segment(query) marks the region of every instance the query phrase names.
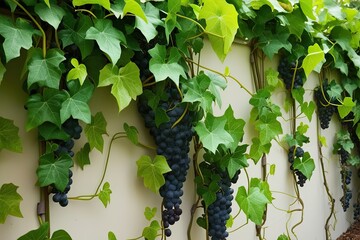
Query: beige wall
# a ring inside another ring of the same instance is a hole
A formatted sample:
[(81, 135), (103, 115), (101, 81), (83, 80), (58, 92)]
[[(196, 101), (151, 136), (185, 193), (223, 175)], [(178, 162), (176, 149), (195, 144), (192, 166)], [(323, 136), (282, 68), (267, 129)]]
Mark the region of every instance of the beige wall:
[[(51, 202), (51, 230), (64, 229), (76, 240), (106, 240), (108, 231), (113, 231), (119, 240), (138, 237), (148, 223), (142, 214), (146, 206), (160, 208), (161, 198), (143, 187), (142, 182), (136, 175), (136, 160), (143, 154), (154, 154), (150, 151), (133, 145), (125, 139), (119, 139), (114, 144), (111, 152), (109, 167), (105, 180), (110, 183), (112, 192), (110, 205), (105, 209), (98, 199), (90, 201), (71, 201), (65, 209)], [(22, 154), (11, 153), (7, 151), (0, 152), (0, 184), (10, 182), (19, 186), (19, 192), (24, 199), (20, 206), (24, 215), (23, 219), (8, 217), (6, 223), (0, 226), (0, 239), (13, 240), (29, 230), (37, 227), (36, 204), (39, 198), (39, 190), (34, 185), (36, 178), (35, 173), (38, 155), (35, 130), (26, 134), (24, 127), (26, 112), (22, 107), (27, 98), (19, 87), (18, 64), (14, 64), (11, 71), (6, 74), (5, 79), (0, 87), (0, 116), (14, 119), (23, 140), (24, 150)], [(138, 128), (143, 142), (153, 144), (139, 114), (137, 114), (135, 103), (119, 114), (115, 99), (109, 94), (110, 88), (97, 89), (91, 102), (92, 114), (102, 111), (108, 123), (108, 134), (105, 138), (104, 154), (94, 151), (91, 155), (91, 164), (82, 171), (78, 166), (74, 167), (73, 185), (69, 195), (74, 196), (93, 193), (100, 179), (104, 165), (109, 142), (114, 133), (122, 131), (124, 121)], [(295, 229), (299, 240), (325, 240), (324, 224), (329, 213), (329, 205), (322, 178), (317, 148), (316, 122), (314, 118), (310, 124), (309, 135), (311, 143), (304, 146), (305, 150), (310, 152), (315, 161), (316, 168), (311, 180), (300, 189), (305, 208), (303, 223)], [(269, 240), (275, 240), (280, 234), (285, 233), (289, 214), (275, 208), (288, 209), (294, 198), (285, 194), (294, 195), (293, 182), (289, 169), (286, 152), (275, 141), (268, 157), (268, 164), (276, 164), (276, 174), (269, 177), (269, 183), (274, 196), (273, 205), (269, 205), (267, 221), (265, 225), (265, 237)], [(336, 124), (332, 124), (330, 129), (322, 132), (327, 138), (329, 148), (323, 148), (326, 158), (325, 163), (330, 190), (336, 200), (336, 212), (337, 222), (333, 224), (332, 240), (346, 230), (352, 220), (352, 211), (344, 213), (340, 204), (341, 190), (338, 157), (331, 155), (332, 145)], [(226, 65), (230, 68), (231, 73), (252, 91), (249, 57), (249, 47), (235, 44), (224, 64), (219, 63), (208, 47), (202, 54), (202, 64), (223, 72)], [(250, 96), (230, 79), (228, 89), (224, 92), (222, 109), (227, 109), (228, 103), (232, 105), (236, 116), (248, 120), (251, 107), (248, 103)], [(185, 188), (182, 207), (184, 212), (180, 220), (172, 229), (173, 235), (170, 239), (185, 240), (190, 214), (190, 209), (194, 199), (193, 173), (191, 169)], [(230, 235), (229, 240), (241, 239), (248, 240), (256, 239), (254, 224), (250, 223)], [(261, 177), (260, 163), (256, 166), (250, 161), (248, 172), (252, 177)], [(194, 224), (192, 234), (192, 240), (205, 239), (204, 231)], [(300, 218), (300, 212), (294, 212), (289, 221), (289, 230)], [(235, 228), (247, 222), (242, 212), (233, 224)], [(244, 142), (250, 143), (251, 136), (251, 125), (247, 124)], [(284, 97), (284, 92), (279, 92), (274, 95), (274, 101), (281, 105)], [(242, 173), (237, 186), (246, 185), (246, 179)], [(289, 133), (289, 122), (283, 121), (284, 133)], [(277, 60), (267, 61), (267, 65), (276, 68)], [(76, 148), (80, 148), (84, 140), (77, 141)], [(304, 88), (313, 89), (309, 80)], [(233, 213), (237, 212), (238, 208), (234, 202)], [(317, 77), (315, 73), (309, 77), (314, 81)], [(216, 114), (224, 110), (216, 108)], [(284, 119), (290, 118), (284, 113)], [(307, 91), (309, 98), (312, 91)], [(300, 205), (295, 204), (292, 208)]]

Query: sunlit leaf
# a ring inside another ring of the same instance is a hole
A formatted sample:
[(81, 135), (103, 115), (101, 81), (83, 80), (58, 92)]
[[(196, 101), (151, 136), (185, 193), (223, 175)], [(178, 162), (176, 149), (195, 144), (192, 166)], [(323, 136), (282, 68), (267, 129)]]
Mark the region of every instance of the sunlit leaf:
[(9, 119), (4, 118), (0, 116), (0, 150), (5, 149), (15, 152), (22, 152), (22, 145), (21, 140), (19, 136), (19, 129), (18, 127), (14, 125), (14, 121)]
[(20, 209), (20, 204), (23, 199), (17, 192), (18, 186), (15, 185), (11, 183), (7, 183), (9, 184), (3, 184), (0, 189), (0, 222), (1, 224), (5, 223), (6, 219), (9, 215), (22, 218), (23, 216)]

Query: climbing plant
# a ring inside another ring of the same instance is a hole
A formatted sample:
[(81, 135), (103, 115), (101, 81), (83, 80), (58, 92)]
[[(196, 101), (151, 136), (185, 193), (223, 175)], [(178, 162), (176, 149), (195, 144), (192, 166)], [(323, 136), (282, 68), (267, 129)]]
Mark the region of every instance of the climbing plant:
[[(257, 237), (265, 239), (262, 229), (266, 221), (267, 205), (272, 203), (273, 198), (268, 179), (275, 171), (275, 165), (268, 166), (266, 159), (274, 144), (279, 144), (288, 155), (289, 167), (294, 177), (296, 200), (300, 203), (301, 220), (281, 235), (279, 239), (297, 238), (295, 228), (302, 223), (305, 205), (301, 198), (299, 188), (311, 179), (316, 161), (305, 148), (310, 140), (306, 135), (309, 125), (299, 120), (319, 121), (319, 152), (327, 142), (321, 134), (335, 115), (342, 129), (336, 136), (333, 152), (340, 155), (341, 183), (344, 195), (340, 200), (345, 212), (354, 193), (348, 188), (352, 170), (359, 167), (360, 108), (358, 103), (360, 70), (359, 42), (360, 36), (358, 2), (313, 1), (309, 0), (291, 1), (178, 0), (158, 1), (117, 0), (5, 0), (0, 3), (0, 84), (9, 62), (18, 58), (25, 59), (21, 76), (22, 88), (29, 97), (24, 104), (27, 111), (26, 131), (38, 131), (39, 159), (37, 170), (37, 184), (42, 190), (42, 203), (48, 204), (48, 198), (65, 207), (73, 200), (89, 200), (97, 198), (106, 206), (110, 203), (111, 190), (109, 182), (104, 182), (112, 144), (118, 138), (127, 138), (136, 145), (154, 150), (154, 156), (143, 155), (137, 161), (137, 175), (142, 178), (145, 186), (162, 197), (161, 219), (155, 219), (157, 209), (147, 206), (144, 214), (149, 223), (143, 230), (140, 238), (151, 239), (171, 237), (171, 227), (181, 218), (182, 210), (183, 182), (195, 181), (197, 197), (189, 226), (188, 239), (191, 239), (191, 226), (196, 223), (206, 231), (207, 239), (226, 239), (241, 212), (256, 225)], [(130, 123), (123, 124), (124, 131), (113, 134), (109, 148), (104, 152), (104, 135), (108, 133), (106, 120), (101, 112), (93, 113), (89, 105), (95, 89), (108, 86), (120, 113), (136, 100), (139, 113), (154, 140), (155, 148), (139, 142), (139, 131)], [(249, 89), (226, 68), (221, 72), (202, 65), (201, 56), (205, 41), (209, 42), (215, 54), (222, 63), (226, 58), (235, 40), (249, 46), (251, 67), (255, 90)], [(72, 182), (72, 167), (76, 164), (82, 169), (90, 163), (90, 151), (99, 151), (107, 156), (105, 169), (94, 194), (82, 196), (68, 197)], [(221, 92), (228, 86), (228, 81), (234, 81), (239, 87), (239, 93), (249, 96), (250, 119), (237, 118), (231, 105), (216, 116), (213, 110), (214, 105), (222, 106)], [(4, 223), (8, 215), (22, 217), (20, 203), (22, 199), (14, 183), (0, 184), (0, 223)], [(11, 119), (0, 116), (0, 150), (22, 151), (18, 128)], [(72, 239), (65, 230), (56, 230), (51, 236), (46, 205), (45, 216), (40, 219), (40, 227), (23, 235), (18, 239)], [(329, 222), (334, 213), (334, 200), (327, 185), (325, 170), (321, 163), (324, 182), (331, 206), (331, 212), (325, 226), (326, 236), (330, 239)], [(262, 165), (263, 177), (250, 176), (247, 171), (250, 161)], [(313, 90), (304, 89), (312, 72), (318, 73), (320, 81)], [(279, 59), (278, 69), (264, 69), (264, 60)], [(87, 141), (77, 154), (73, 152), (74, 142), (83, 136)], [(283, 105), (276, 104), (271, 96), (280, 91), (286, 95)], [(246, 123), (254, 129), (250, 144), (244, 141)], [(247, 183), (234, 189), (240, 174), (246, 175)], [(284, 119), (292, 122), (291, 130), (284, 129), (281, 123)], [(359, 218), (360, 199), (357, 195), (355, 217)], [(195, 179), (186, 179), (192, 163)], [(240, 207), (239, 215), (232, 212), (231, 206), (235, 203)], [(312, 92), (313, 100), (305, 100), (305, 92)], [(336, 72), (340, 77), (331, 80), (332, 72)], [(116, 239), (114, 232), (109, 232), (109, 239)], [(194, 152), (190, 158), (189, 152), (192, 145)], [(194, 219), (197, 210), (199, 217)]]

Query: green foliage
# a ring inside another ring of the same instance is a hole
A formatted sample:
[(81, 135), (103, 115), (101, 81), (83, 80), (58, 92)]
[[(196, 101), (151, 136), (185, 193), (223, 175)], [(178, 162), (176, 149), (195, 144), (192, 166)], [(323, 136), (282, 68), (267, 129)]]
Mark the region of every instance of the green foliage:
[(309, 153), (307, 152), (305, 152), (302, 158), (295, 158), (294, 161), (293, 165), (294, 169), (298, 169), (307, 179), (310, 179), (315, 168), (315, 164), (313, 159), (311, 158)]
[(90, 145), (91, 144), (87, 143), (76, 153), (75, 158), (76, 164), (83, 170), (85, 165), (90, 165), (90, 159), (89, 154), (91, 150), (90, 149)]
[(20, 209), (20, 204), (23, 199), (17, 192), (17, 188), (19, 187), (11, 183), (7, 183), (9, 184), (3, 184), (0, 189), (0, 210), (1, 208), (0, 217), (0, 223), (3, 224), (6, 220), (6, 219), (9, 215), (22, 218), (23, 216)]
[(99, 192), (98, 197), (101, 202), (102, 202), (106, 209), (107, 206), (110, 202), (110, 195), (112, 192), (110, 188), (110, 184), (107, 182), (105, 182), (101, 191)]
[(21, 140), (19, 136), (19, 127), (15, 126), (13, 121), (12, 120), (1, 117), (0, 118), (0, 150), (5, 149), (15, 152), (22, 152), (22, 145)]
[(92, 118), (91, 123), (86, 126), (84, 130), (89, 143), (90, 149), (91, 150), (95, 148), (101, 152), (103, 152), (104, 141), (103, 136), (104, 134), (108, 134), (106, 128), (107, 124), (106, 120), (101, 112), (97, 112), (94, 117), (93, 115)]
[(58, 230), (54, 231), (50, 239), (48, 236), (50, 229), (50, 224), (47, 222), (43, 222), (37, 229), (33, 230), (30, 231), (19, 238), (16, 240), (72, 240), (71, 236), (65, 231), (63, 230)]

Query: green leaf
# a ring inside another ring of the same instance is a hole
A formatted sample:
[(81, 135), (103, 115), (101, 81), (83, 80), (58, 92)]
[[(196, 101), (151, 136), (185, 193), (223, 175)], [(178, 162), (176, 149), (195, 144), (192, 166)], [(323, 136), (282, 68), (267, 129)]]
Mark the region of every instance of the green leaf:
[(126, 133), (127, 138), (133, 143), (133, 144), (138, 145), (139, 141), (138, 140), (138, 133), (139, 135), (137, 128), (134, 126), (130, 126), (126, 123), (125, 122), (123, 126)]
[(139, 69), (135, 63), (129, 62), (127, 65), (119, 69), (115, 66), (112, 67), (111, 64), (106, 65), (100, 72), (99, 83), (98, 87), (109, 86), (107, 85), (112, 85), (111, 94), (116, 98), (119, 109), (119, 112), (129, 105), (131, 99), (136, 99), (136, 97), (142, 93), (142, 84), (140, 78), (140, 73)]
[(275, 176), (276, 165), (275, 164), (271, 164), (270, 167), (270, 169), (269, 174), (273, 176), (274, 174)]
[(151, 3), (147, 2), (145, 5), (145, 8), (143, 8), (146, 18), (146, 22), (142, 17), (136, 16), (135, 19), (135, 27), (139, 29), (145, 37), (148, 42), (154, 38), (158, 35), (156, 28), (163, 25), (163, 23), (160, 19), (160, 16), (159, 9), (153, 6)]
[(151, 190), (156, 193), (158, 192), (160, 187), (165, 183), (165, 179), (163, 175), (163, 174), (171, 171), (171, 169), (168, 165), (165, 157), (157, 155), (154, 159), (152, 159), (148, 156), (145, 155), (140, 158), (136, 163), (137, 163), (138, 170), (137, 171), (137, 175), (144, 178), (144, 185)]
[(60, 63), (64, 61), (65, 59), (63, 52), (58, 49), (52, 49), (48, 50), (45, 57), (43, 57), (41, 49), (37, 48), (32, 52), (32, 55), (28, 63), (28, 68), (29, 72), (28, 77), (28, 87), (30, 88), (33, 84), (37, 83), (41, 87), (46, 87), (58, 89), (62, 72), (61, 73)]
[(317, 43), (316, 43), (313, 45), (308, 47), (308, 53), (304, 59), (302, 65), (306, 76), (307, 78), (317, 65), (324, 61), (325, 57), (324, 51), (323, 51)]
[(90, 150), (94, 149), (95, 148), (99, 150), (101, 152), (103, 152), (104, 140), (102, 135), (107, 134), (106, 128), (107, 124), (106, 120), (103, 115), (102, 112), (98, 112), (93, 116), (90, 124), (86, 125), (84, 131), (87, 138), (90, 146)]
[(59, 230), (55, 231), (52, 235), (52, 236), (50, 240), (72, 240), (71, 236), (65, 231), (63, 230)]
[(282, 234), (276, 239), (279, 240), (288, 240), (290, 239), (286, 236), (288, 235)]
[(157, 209), (155, 206), (154, 208), (146, 207), (144, 213), (145, 218), (149, 221), (153, 218), (155, 217), (157, 210)]
[(34, 9), (36, 13), (43, 21), (48, 23), (56, 29), (58, 29), (58, 27), (62, 20), (65, 14), (65, 10), (59, 6), (55, 4), (52, 4), (50, 8), (46, 3), (39, 3), (37, 4), (36, 4)]
[(227, 228), (231, 228), (232, 227), (234, 223), (234, 219), (232, 215), (231, 214), (229, 218), (226, 222), (226, 226)]
[(292, 46), (288, 39), (290, 37), (290, 33), (286, 31), (281, 32), (277, 32), (277, 34), (275, 35), (268, 31), (264, 31), (259, 37), (259, 44), (266, 56), (272, 59), (275, 54), (276, 54), (283, 48), (290, 52), (292, 48)]
[(9, 184), (3, 184), (0, 189), (0, 222), (1, 224), (5, 223), (7, 216), (11, 215), (17, 217), (22, 218), (23, 216), (20, 209), (20, 203), (23, 199), (17, 192), (17, 188), (19, 187), (11, 183), (7, 183)]
[(58, 139), (61, 140), (67, 140), (70, 138), (69, 134), (68, 134), (61, 128), (52, 123), (48, 122), (45, 122), (38, 126), (38, 130), (40, 135), (45, 141), (50, 140)]
[[(336, 143), (340, 145), (346, 151), (350, 153), (354, 147), (354, 144), (351, 139), (350, 134), (349, 132), (343, 129), (339, 131), (338, 131), (336, 135)], [(336, 150), (338, 150), (337, 148)]]
[(22, 152), (22, 145), (21, 140), (18, 133), (19, 132), (19, 128), (18, 127), (14, 125), (14, 121), (9, 119), (4, 118), (0, 116), (0, 152), (2, 149), (6, 149), (10, 151), (17, 152)]
[(237, 149), (239, 142), (243, 139), (245, 122), (243, 119), (237, 119), (234, 117), (234, 113), (232, 108), (230, 104), (224, 114), (224, 117), (226, 120), (225, 130), (230, 134), (233, 139), (233, 141), (226, 145), (225, 146), (230, 149), (228, 150), (234, 151)]
[(74, 68), (73, 68), (68, 72), (67, 77), (67, 81), (71, 80), (78, 79), (81, 85), (83, 84), (87, 76), (87, 72), (86, 67), (84, 64), (79, 64), (78, 60), (74, 58), (72, 60), (71, 58), (71, 63)]
[(325, 136), (319, 136), (319, 140), (322, 146), (327, 147), (327, 141)]
[(108, 233), (108, 240), (117, 240), (117, 239), (114, 233), (110, 231)]
[(142, 234), (143, 237), (148, 240), (155, 240), (158, 235), (158, 231), (161, 230), (161, 227), (157, 220), (155, 220), (150, 223), (150, 226), (144, 228)]
[(356, 130), (356, 134), (359, 139), (360, 139), (360, 124), (357, 124)]
[(230, 178), (233, 178), (236, 172), (242, 168), (249, 166), (245, 153), (247, 146), (248, 145), (241, 145), (243, 146), (238, 146), (236, 150), (227, 158), (223, 159), (222, 163), (221, 161), (221, 166), (225, 166), (226, 168)]
[(90, 147), (89, 143), (85, 143), (84, 147), (79, 150), (76, 154), (75, 156), (75, 160), (77, 164), (77, 166), (78, 164), (83, 171), (85, 165), (90, 165), (90, 160), (89, 155), (90, 151)]
[(219, 145), (222, 144), (226, 145), (230, 144), (233, 140), (232, 136), (225, 130), (225, 127), (227, 120), (221, 117), (214, 117), (211, 113), (207, 114), (206, 118), (204, 122), (198, 122), (196, 126), (195, 125), (195, 129), (203, 145), (203, 147), (209, 150), (214, 153)]
[(301, 105), (301, 110), (307, 118), (310, 122), (311, 120), (316, 107), (315, 103), (312, 101), (308, 102), (303, 102)]
[(215, 98), (216, 103), (221, 109), (222, 103), (222, 99), (220, 90), (224, 90), (227, 86), (227, 79), (222, 76), (218, 74), (210, 72), (206, 73), (206, 74), (210, 79), (209, 91), (212, 93)]
[(297, 158), (295, 158), (293, 165), (294, 169), (298, 169), (301, 173), (305, 175), (307, 179), (310, 179), (315, 168), (315, 164), (313, 159), (311, 158), (309, 153), (307, 152), (305, 152), (302, 158), (303, 159)]
[(186, 74), (183, 67), (179, 64), (180, 58), (181, 60), (181, 55), (178, 49), (172, 46), (169, 51), (169, 55), (167, 54), (167, 50), (165, 46), (157, 44), (155, 47), (149, 50), (149, 53), (152, 57), (149, 62), (149, 67), (150, 71), (154, 74), (155, 80), (157, 82), (162, 81), (169, 78), (177, 85), (179, 85), (179, 79), (181, 75), (186, 79)]
[(73, 5), (76, 6), (80, 6), (88, 4), (98, 4), (105, 8), (105, 9), (110, 10), (110, 0), (72, 0)]
[(353, 101), (351, 97), (345, 97), (343, 100), (342, 104), (339, 106), (338, 107), (338, 111), (341, 118), (343, 118), (347, 116), (351, 111), (356, 104)]
[(20, 17), (16, 18), (15, 24), (10, 18), (3, 16), (5, 15), (0, 15), (0, 33), (5, 39), (2, 45), (5, 53), (6, 61), (7, 62), (19, 56), (20, 56), (20, 51), (22, 47), (27, 50), (31, 48), (33, 43), (32, 38), (34, 34), (39, 34), (39, 31), (35, 30), (30, 23)]
[(107, 182), (105, 182), (101, 191), (99, 192), (98, 197), (101, 202), (102, 202), (106, 209), (107, 206), (110, 202), (110, 195), (112, 192), (110, 188), (110, 184)]
[(45, 240), (49, 239), (47, 237), (49, 230), (50, 227), (48, 222), (44, 222), (46, 223), (41, 224), (39, 228), (35, 230), (32, 230), (17, 239), (18, 240)]
[(127, 13), (131, 13), (133, 14), (137, 17), (141, 18), (145, 23), (148, 23), (147, 18), (141, 6), (137, 1), (133, 0), (125, 0), (125, 5), (123, 9), (123, 15), (124, 17)]
[(237, 194), (235, 199), (239, 206), (242, 211), (246, 214), (247, 218), (254, 222), (256, 224), (260, 225), (262, 221), (262, 219), (265, 209), (266, 204), (270, 202), (266, 196), (261, 192), (259, 187), (250, 187), (249, 192), (246, 191), (245, 187), (241, 186), (238, 190)]
[(350, 155), (349, 159), (347, 159), (346, 163), (350, 164), (350, 165), (355, 167), (358, 168), (360, 164), (360, 157), (356, 155)]
[(300, 6), (303, 13), (308, 17), (313, 20), (317, 19), (316, 18), (313, 11), (313, 1), (311, 0), (300, 0)]
[(263, 155), (264, 153), (268, 153), (270, 149), (271, 145), (271, 143), (267, 143), (269, 144), (262, 145), (259, 139), (260, 138), (253, 138), (252, 140), (252, 144), (250, 148), (249, 157), (254, 160), (255, 165), (260, 159)]
[(295, 8), (290, 14), (286, 14), (285, 16), (289, 23), (288, 23), (287, 27), (289, 28), (289, 32), (294, 35), (297, 36), (298, 39), (301, 39), (303, 31), (304, 31), (306, 24), (305, 26), (305, 22), (307, 22), (307, 19), (304, 14), (299, 8)]
[(238, 28), (238, 14), (234, 6), (234, 5), (228, 3), (224, 0), (219, 0), (215, 1), (205, 1), (203, 6), (200, 11), (199, 15), (199, 19), (205, 19), (206, 23), (206, 27), (205, 29), (208, 36), (213, 49), (221, 61), (225, 61), (224, 60), (227, 54), (230, 50), (231, 46)]
[(259, 133), (259, 139), (262, 145), (272, 142), (270, 141), (276, 138), (275, 137), (283, 132), (282, 129), (281, 123), (277, 120), (275, 114), (269, 113), (270, 114), (262, 115), (260, 119), (255, 122), (255, 128)]
[(170, 119), (166, 112), (166, 110), (160, 107), (157, 107), (155, 110), (155, 121), (156, 127), (159, 127), (160, 125), (161, 124), (169, 121)]
[(279, 72), (273, 69), (274, 68), (270, 68), (265, 71), (266, 80), (269, 85), (275, 87), (279, 86), (281, 83), (281, 81), (279, 79)]
[(90, 27), (86, 32), (86, 39), (91, 39), (96, 41), (100, 49), (109, 56), (109, 57), (114, 66), (120, 58), (121, 54), (121, 48), (120, 43), (125, 43), (126, 39), (123, 33), (113, 26), (112, 21), (108, 19), (98, 19), (95, 23), (94, 27)]
[(50, 186), (48, 185), (54, 184), (59, 191), (63, 191), (67, 185), (69, 180), (69, 169), (73, 164), (71, 157), (68, 155), (61, 155), (59, 158), (55, 159), (53, 153), (47, 153), (41, 156), (40, 155), (39, 165), (36, 171), (38, 178), (38, 182), (40, 187)]
[(28, 131), (40, 125), (45, 122), (50, 122), (54, 124), (60, 128), (61, 123), (60, 114), (61, 103), (65, 100), (65, 96), (63, 93), (56, 89), (45, 88), (43, 91), (43, 95), (37, 94), (31, 95), (28, 100), (26, 104), (27, 110), (28, 108), (28, 113), (26, 125), (26, 130)]
[(79, 88), (75, 85), (79, 82), (73, 81), (68, 83), (69, 90), (71, 95), (68, 95), (66, 100), (62, 103), (60, 111), (60, 116), (62, 124), (71, 116), (76, 119), (82, 120), (84, 122), (88, 124), (91, 123), (91, 113), (90, 108), (87, 102), (89, 101), (93, 93), (94, 87), (90, 82), (86, 82)]

